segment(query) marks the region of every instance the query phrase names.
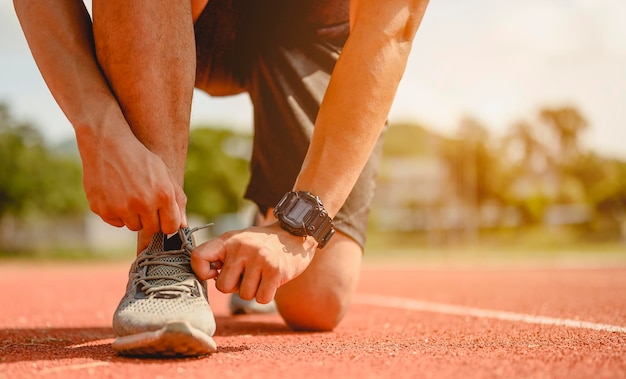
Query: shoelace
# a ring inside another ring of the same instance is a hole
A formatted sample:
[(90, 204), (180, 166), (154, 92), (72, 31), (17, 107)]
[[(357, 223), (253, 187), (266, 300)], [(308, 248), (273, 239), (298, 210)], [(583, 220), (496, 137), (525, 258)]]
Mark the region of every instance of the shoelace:
[[(185, 228), (178, 230), (182, 241), (181, 249), (177, 250), (154, 252), (150, 254), (146, 254), (139, 258), (137, 262), (138, 267), (142, 268), (148, 266), (168, 266), (174, 268), (169, 275), (159, 275), (149, 274), (138, 279), (140, 285), (142, 290), (147, 296), (156, 295), (163, 295), (163, 297), (175, 297), (183, 293), (187, 293), (199, 295), (198, 290), (195, 286), (185, 281), (196, 278), (191, 267), (191, 259), (190, 255), (194, 248), (191, 236), (197, 231), (214, 225), (211, 223), (190, 229)], [(146, 272), (155, 271), (148, 268)]]

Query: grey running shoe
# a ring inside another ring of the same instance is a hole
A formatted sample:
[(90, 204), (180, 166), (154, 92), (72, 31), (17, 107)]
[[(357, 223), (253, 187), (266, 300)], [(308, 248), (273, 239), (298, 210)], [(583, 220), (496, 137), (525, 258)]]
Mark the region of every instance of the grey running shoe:
[(113, 316), (113, 327), (117, 337), (111, 347), (121, 355), (163, 356), (195, 356), (209, 354), (216, 351), (216, 345), (212, 337), (215, 331), (215, 319), (208, 302), (206, 283), (195, 276), (191, 268), (190, 255), (194, 247), (191, 235), (199, 228), (191, 229), (183, 228), (175, 235), (168, 237), (161, 233), (155, 234), (149, 246), (138, 255), (129, 272), (129, 280), (125, 294)]
[(232, 315), (236, 315), (251, 314), (272, 314), (277, 312), (275, 301), (265, 304), (258, 303), (255, 299), (249, 300), (244, 300), (239, 297), (238, 292), (231, 295), (229, 307)]

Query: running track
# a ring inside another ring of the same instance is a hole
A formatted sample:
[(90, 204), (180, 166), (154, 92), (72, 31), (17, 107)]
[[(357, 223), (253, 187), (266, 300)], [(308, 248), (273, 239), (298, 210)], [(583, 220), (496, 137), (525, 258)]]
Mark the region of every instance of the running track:
[(0, 379), (36, 378), (316, 378), (626, 378), (626, 265), (598, 268), (452, 268), (448, 267), (424, 268), (417, 264), (382, 266), (364, 265), (360, 286), (353, 306), (341, 325), (332, 333), (293, 333), (282, 324), (278, 316), (253, 316), (227, 317), (227, 297), (211, 288), (210, 299), (219, 325), (215, 338), (219, 348), (218, 353), (204, 358), (163, 360), (147, 360), (118, 357), (109, 349), (114, 335), (110, 326), (111, 315), (125, 287), (127, 264), (111, 263), (52, 264), (0, 262)]

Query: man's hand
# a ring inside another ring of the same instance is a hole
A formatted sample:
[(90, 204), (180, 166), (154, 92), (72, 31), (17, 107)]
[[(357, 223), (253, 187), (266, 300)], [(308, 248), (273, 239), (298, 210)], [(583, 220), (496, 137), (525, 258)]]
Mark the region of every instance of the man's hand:
[(191, 259), (193, 270), (200, 279), (216, 279), (216, 288), (225, 293), (231, 293), (239, 291), (239, 295), (242, 299), (247, 300), (254, 298), (260, 303), (267, 303), (271, 301), (280, 286), (293, 279), (303, 272), (309, 265), (314, 255), (317, 244), (311, 237), (306, 238), (294, 236), (285, 231), (276, 222), (267, 226), (249, 228), (244, 230), (226, 233), (213, 240), (200, 245), (193, 251)]
[(96, 144), (81, 147), (84, 174), (83, 183), (92, 211), (100, 216), (105, 222), (118, 227), (125, 226), (134, 231), (141, 230), (149, 235), (161, 231), (165, 233), (175, 233), (181, 226), (186, 226), (185, 214), (186, 198), (182, 188), (162, 160), (150, 151), (133, 136), (130, 135), (124, 138), (100, 138)]

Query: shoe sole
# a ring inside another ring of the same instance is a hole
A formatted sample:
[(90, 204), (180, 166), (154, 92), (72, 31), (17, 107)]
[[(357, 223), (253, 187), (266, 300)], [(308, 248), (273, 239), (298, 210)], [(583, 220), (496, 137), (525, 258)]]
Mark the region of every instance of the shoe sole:
[(258, 303), (256, 300), (244, 300), (240, 298), (237, 294), (232, 294), (230, 301), (229, 308), (232, 315), (245, 315), (268, 314), (274, 314), (278, 313), (274, 299), (272, 302), (265, 304)]
[(140, 333), (126, 336), (118, 337), (112, 344), (112, 349), (121, 355), (136, 356), (169, 357), (189, 357), (205, 355), (213, 353), (217, 351), (217, 347), (215, 341), (207, 334), (193, 327), (186, 321), (174, 321), (167, 324), (159, 330)]

